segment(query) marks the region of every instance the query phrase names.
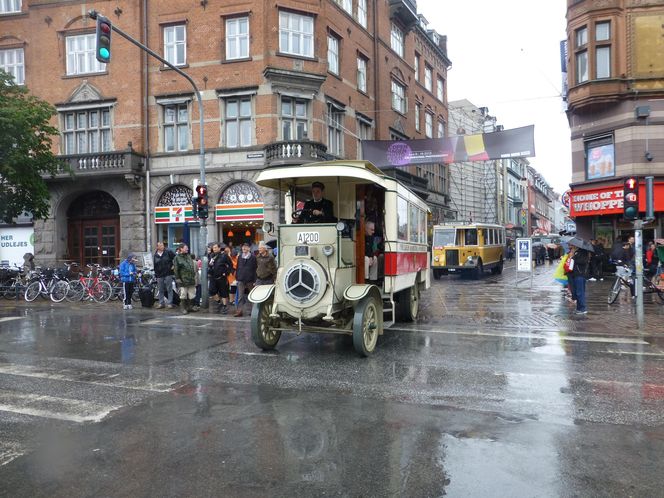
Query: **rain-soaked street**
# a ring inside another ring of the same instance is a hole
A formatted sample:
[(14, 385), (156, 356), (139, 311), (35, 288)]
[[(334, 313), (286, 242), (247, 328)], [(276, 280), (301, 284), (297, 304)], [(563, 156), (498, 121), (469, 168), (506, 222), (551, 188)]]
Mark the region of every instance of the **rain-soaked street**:
[(299, 496), (539, 496), (664, 496), (664, 305), (646, 299), (646, 329), (637, 331), (632, 299), (623, 295), (614, 306), (605, 304), (611, 279), (589, 283), (589, 315), (576, 317), (552, 278), (552, 266), (538, 267), (532, 282), (521, 273), (518, 287), (513, 264), (500, 276), (487, 275), (479, 281), (443, 276), (423, 295), (418, 323), (396, 325), (384, 333), (372, 358), (359, 358), (348, 337), (284, 334), (274, 353), (261, 352), (251, 342), (248, 318), (232, 318), (204, 312), (182, 316), (169, 310), (139, 309), (124, 312), (117, 303), (73, 305), (0, 301), (0, 496)]

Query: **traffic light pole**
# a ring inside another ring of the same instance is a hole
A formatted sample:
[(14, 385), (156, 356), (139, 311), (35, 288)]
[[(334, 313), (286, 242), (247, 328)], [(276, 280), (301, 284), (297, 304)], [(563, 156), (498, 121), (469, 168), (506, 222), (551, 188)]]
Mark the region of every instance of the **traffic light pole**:
[(634, 220), (635, 254), (634, 256), (635, 260), (636, 275), (634, 292), (635, 292), (636, 303), (637, 325), (639, 329), (644, 329), (644, 312), (643, 289), (643, 247), (642, 236), (643, 220)]
[[(200, 119), (199, 148), (200, 184), (206, 184), (205, 171), (204, 132), (204, 119), (202, 98), (200, 92), (192, 78), (186, 73), (163, 58), (158, 54), (129, 35), (111, 23), (112, 30), (174, 71), (186, 79), (192, 85), (197, 99)], [(201, 275), (201, 303), (203, 308), (209, 308), (208, 281), (207, 238), (207, 219), (200, 219), (199, 249), (202, 253), (201, 258), (202, 262)], [(90, 10), (87, 16), (96, 21), (98, 13), (94, 10)]]

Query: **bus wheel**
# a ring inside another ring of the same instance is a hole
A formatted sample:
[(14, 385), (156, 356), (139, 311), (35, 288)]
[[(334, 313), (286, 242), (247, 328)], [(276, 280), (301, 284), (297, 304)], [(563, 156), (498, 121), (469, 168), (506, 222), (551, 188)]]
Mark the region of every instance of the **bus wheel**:
[(433, 275), (436, 280), (440, 279), (442, 275), (442, 270), (434, 269), (433, 270)]
[(256, 346), (264, 350), (274, 349), (279, 340), (281, 335), (281, 331), (275, 330), (270, 326), (271, 317), (269, 316), (272, 311), (272, 299), (263, 302), (254, 304), (251, 315), (251, 328), (252, 338)]
[(481, 260), (482, 259), (478, 260), (477, 267), (476, 265), (474, 276), (475, 279), (480, 279), (482, 275), (484, 272), (483, 265)]
[(399, 293), (396, 309), (396, 320), (403, 322), (410, 322), (416, 320), (419, 308), (419, 289), (416, 282), (411, 288), (405, 289)]
[(497, 275), (502, 274), (504, 263), (505, 262), (501, 259), (498, 265), (493, 268), (492, 269), (492, 273)]
[(366, 296), (358, 305), (355, 309), (353, 324), (353, 344), (355, 349), (359, 355), (365, 357), (370, 355), (375, 349), (379, 333), (380, 318), (379, 313), (382, 313), (382, 307), (377, 304), (377, 300), (372, 296)]

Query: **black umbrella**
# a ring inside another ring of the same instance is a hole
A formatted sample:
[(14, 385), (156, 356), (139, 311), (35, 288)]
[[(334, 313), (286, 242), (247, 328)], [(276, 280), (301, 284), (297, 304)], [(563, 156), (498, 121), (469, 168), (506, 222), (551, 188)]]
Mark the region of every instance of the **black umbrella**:
[(589, 242), (585, 240), (578, 237), (574, 237), (567, 242), (567, 243), (578, 248), (586, 250), (590, 252), (594, 252), (595, 250), (593, 245)]

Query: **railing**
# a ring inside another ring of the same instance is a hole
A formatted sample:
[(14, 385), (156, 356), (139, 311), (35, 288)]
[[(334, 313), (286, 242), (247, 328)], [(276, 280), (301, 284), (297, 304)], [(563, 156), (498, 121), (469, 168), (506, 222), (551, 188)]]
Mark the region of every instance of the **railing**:
[[(130, 147), (123, 151), (93, 153), (70, 155), (62, 155), (57, 157), (67, 164), (74, 175), (79, 176), (111, 174), (117, 174), (140, 173), (143, 169), (143, 157), (137, 154)], [(65, 175), (69, 173), (64, 166), (59, 168), (58, 175)]]
[(269, 165), (280, 165), (299, 164), (326, 160), (330, 157), (326, 152), (326, 146), (318, 142), (308, 141), (285, 141), (281, 142), (275, 142), (270, 144), (265, 147), (266, 160)]

